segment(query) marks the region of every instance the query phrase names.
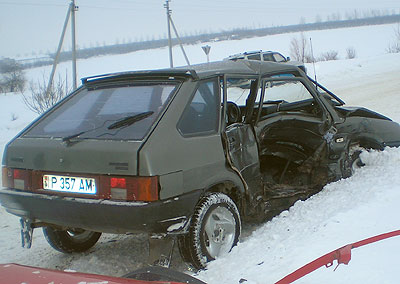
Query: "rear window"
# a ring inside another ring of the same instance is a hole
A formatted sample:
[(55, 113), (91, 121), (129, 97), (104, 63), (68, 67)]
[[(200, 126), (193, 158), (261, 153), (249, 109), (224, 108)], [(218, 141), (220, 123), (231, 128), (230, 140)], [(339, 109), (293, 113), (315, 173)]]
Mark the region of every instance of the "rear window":
[(109, 139), (117, 139), (140, 140), (145, 136), (177, 88), (177, 83), (165, 82), (140, 83), (121, 86), (104, 87), (95, 89), (82, 89), (58, 106), (51, 112), (25, 133), (24, 137), (50, 137), (63, 138), (80, 134), (78, 138)]
[(275, 53), (273, 55), (275, 59), (276, 62), (286, 62), (286, 60), (281, 54)]

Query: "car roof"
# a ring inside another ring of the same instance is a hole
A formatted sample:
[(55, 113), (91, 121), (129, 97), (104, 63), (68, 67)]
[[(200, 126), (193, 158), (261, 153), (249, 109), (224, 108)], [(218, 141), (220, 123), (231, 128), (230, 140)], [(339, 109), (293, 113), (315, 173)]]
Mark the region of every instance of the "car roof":
[(220, 61), (181, 67), (152, 70), (135, 71), (116, 73), (106, 74), (88, 77), (82, 79), (82, 84), (90, 84), (100, 82), (119, 80), (143, 77), (174, 77), (183, 78), (202, 79), (212, 77), (218, 75), (230, 74), (235, 75), (261, 75), (279, 72), (291, 72), (299, 70), (296, 66), (279, 63), (248, 60), (225, 60)]
[(279, 52), (273, 51), (268, 50), (270, 51), (256, 50), (258, 51), (248, 51), (241, 53), (231, 55), (225, 59), (233, 60), (235, 59), (244, 58), (246, 56), (250, 55), (254, 55), (261, 54), (259, 55), (268, 54), (280, 54)]
[(233, 60), (213, 62), (208, 64), (201, 64), (193, 66), (193, 68), (200, 77), (208, 77), (217, 74), (233, 74), (256, 75), (261, 75), (279, 72), (286, 71), (295, 71), (298, 69), (293, 66), (289, 66), (281, 63), (269, 62), (258, 61), (252, 60), (244, 60)]

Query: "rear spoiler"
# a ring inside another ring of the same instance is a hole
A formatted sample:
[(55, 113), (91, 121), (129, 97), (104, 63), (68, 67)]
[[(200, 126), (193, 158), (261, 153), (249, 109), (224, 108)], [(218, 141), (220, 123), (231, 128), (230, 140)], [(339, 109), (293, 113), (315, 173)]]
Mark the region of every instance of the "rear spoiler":
[(177, 69), (163, 69), (159, 70), (139, 71), (122, 72), (118, 73), (113, 73), (98, 75), (87, 77), (81, 78), (82, 84), (92, 83), (91, 82), (101, 81), (105, 80), (105, 81), (117, 79), (125, 79), (134, 78), (147, 77), (145, 78), (154, 77), (169, 77), (186, 78), (199, 79), (199, 77), (195, 70), (191, 69), (186, 69), (181, 70)]

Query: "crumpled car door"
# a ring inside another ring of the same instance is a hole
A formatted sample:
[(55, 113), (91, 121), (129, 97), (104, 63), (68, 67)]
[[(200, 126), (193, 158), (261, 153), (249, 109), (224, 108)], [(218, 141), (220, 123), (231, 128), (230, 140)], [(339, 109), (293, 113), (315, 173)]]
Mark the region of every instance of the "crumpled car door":
[(312, 94), (301, 80), (293, 79), (269, 79), (263, 84), (264, 90), (259, 118), (255, 126), (255, 130), (260, 144), (260, 154), (272, 150), (275, 146), (280, 145), (286, 147), (298, 148), (297, 150), (306, 154), (311, 154), (323, 143), (325, 134), (329, 128), (326, 111)]
[(257, 142), (254, 135), (252, 128), (249, 124), (240, 123), (236, 123), (228, 126), (225, 132), (227, 141), (227, 151), (231, 165), (238, 171), (243, 178), (247, 181), (256, 176), (259, 170), (259, 160)]
[(312, 89), (303, 79), (294, 77), (288, 78), (268, 78), (263, 83), (263, 92), (259, 107), (259, 114), (255, 126), (256, 136), (258, 140), (262, 172), (265, 167), (271, 170), (278, 169), (274, 173), (273, 181), (277, 183), (299, 184), (324, 184), (327, 180), (327, 159), (330, 134), (333, 128), (329, 114)]

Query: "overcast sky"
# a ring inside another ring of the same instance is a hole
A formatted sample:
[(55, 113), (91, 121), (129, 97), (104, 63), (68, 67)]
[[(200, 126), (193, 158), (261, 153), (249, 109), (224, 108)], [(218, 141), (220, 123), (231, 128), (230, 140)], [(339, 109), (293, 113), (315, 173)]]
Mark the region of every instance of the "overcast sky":
[[(315, 22), (318, 16), (325, 20), (328, 15), (339, 13), (343, 18), (356, 10), (362, 15), (365, 11), (376, 10), (400, 13), (400, 0), (394, 0), (281, 0), (277, 1), (271, 0), (204, 0), (200, 1), (186, 0), (171, 0), (170, 5), (172, 16), (179, 33), (182, 35), (200, 32), (219, 31), (233, 28), (296, 24), (300, 22), (302, 18), (309, 22)], [(166, 12), (164, 8), (165, 0), (76, 0), (76, 5), (80, 7), (76, 14), (77, 36), (77, 43), (82, 47), (89, 47), (98, 45), (128, 42), (162, 37), (166, 36)], [(33, 57), (33, 54), (42, 54), (55, 51), (59, 40), (70, 0), (0, 0), (0, 57)], [(70, 49), (70, 30), (68, 30), (64, 49)]]

